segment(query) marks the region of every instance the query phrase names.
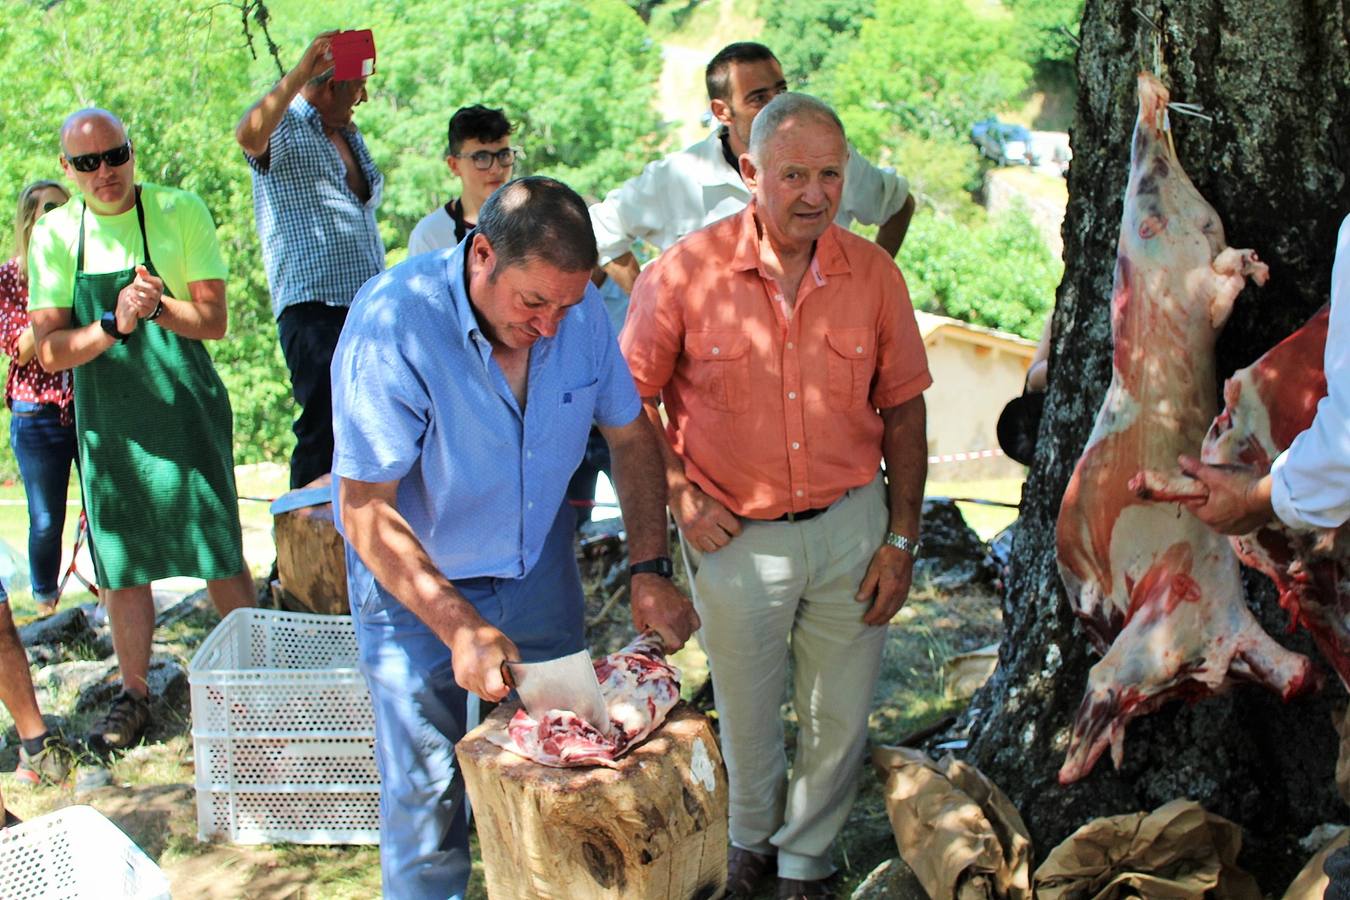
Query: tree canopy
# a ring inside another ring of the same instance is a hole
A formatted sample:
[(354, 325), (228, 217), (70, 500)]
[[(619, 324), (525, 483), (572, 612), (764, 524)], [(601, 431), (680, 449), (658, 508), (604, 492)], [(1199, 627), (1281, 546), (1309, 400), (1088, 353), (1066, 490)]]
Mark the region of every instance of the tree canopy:
[[(254, 228), (249, 170), (232, 136), (238, 118), (302, 53), (316, 32), (339, 27), (370, 27), (375, 33), (379, 61), (356, 120), (387, 182), (378, 218), (391, 263), (399, 261), (413, 224), (456, 190), (443, 159), (448, 117), (457, 107), (477, 103), (503, 108), (516, 127), (513, 142), (526, 151), (515, 172), (550, 174), (597, 198), (670, 148), (655, 100), (662, 52), (640, 14), (659, 5), (615, 0), (483, 0), (471, 5), (441, 0), (337, 0), (319, 7), (296, 0), (113, 4), (96, 0), (12, 0), (0, 22), (0, 59), (9, 87), (0, 100), (0, 198), (13, 198), (29, 180), (60, 177), (57, 131), (67, 113), (88, 105), (106, 106), (124, 119), (135, 147), (139, 178), (200, 193), (213, 214), (229, 265), (230, 338), (209, 345), (232, 397), (238, 462), (285, 458), (293, 410)], [(1055, 0), (1050, 9), (1014, 0), (1001, 6), (954, 0), (786, 0), (761, 4), (765, 40), (778, 53), (792, 82), (834, 103), (863, 154), (908, 176), (921, 208), (900, 258), (918, 307), (1033, 337), (1039, 329), (1060, 269), (1022, 217), (988, 217), (974, 201), (984, 170), (966, 136), (971, 122), (1017, 104), (1041, 58), (1064, 52), (1049, 39), (1028, 50), (1028, 34), (1048, 35), (1054, 22), (1071, 21), (1080, 0)], [(263, 11), (280, 60), (270, 57), (256, 15)], [(251, 53), (241, 25), (242, 13), (254, 39)], [(9, 219), (4, 216), (0, 241), (10, 241)]]

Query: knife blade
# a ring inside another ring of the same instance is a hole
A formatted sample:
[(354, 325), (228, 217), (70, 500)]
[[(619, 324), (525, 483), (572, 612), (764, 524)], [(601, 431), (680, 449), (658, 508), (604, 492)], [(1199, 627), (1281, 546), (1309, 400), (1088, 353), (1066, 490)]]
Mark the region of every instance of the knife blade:
[(550, 710), (556, 709), (574, 712), (600, 731), (608, 733), (611, 727), (607, 707), (602, 696), (589, 653), (585, 649), (553, 660), (531, 663), (509, 661), (503, 662), (528, 714), (537, 721)]

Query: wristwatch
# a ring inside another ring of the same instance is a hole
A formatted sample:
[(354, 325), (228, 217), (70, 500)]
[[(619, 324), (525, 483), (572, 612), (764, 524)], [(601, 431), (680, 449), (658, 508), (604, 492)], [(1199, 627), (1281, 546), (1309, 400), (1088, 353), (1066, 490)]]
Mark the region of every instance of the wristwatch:
[(920, 546), (920, 541), (916, 539), (912, 540), (904, 536), (888, 530), (885, 540), (886, 544), (908, 553), (913, 557), (917, 557)]
[(629, 576), (646, 573), (655, 574), (668, 579), (673, 578), (674, 571), (671, 559), (665, 555), (629, 565)]
[(103, 314), (100, 320), (100, 324), (104, 332), (113, 337), (121, 343), (125, 344), (131, 335), (130, 331), (126, 333), (120, 331), (117, 326), (116, 315), (113, 311), (108, 311)]
[(163, 298), (161, 297), (158, 301), (157, 305), (153, 312), (148, 316), (146, 318), (147, 321), (154, 321), (162, 315), (164, 308)]

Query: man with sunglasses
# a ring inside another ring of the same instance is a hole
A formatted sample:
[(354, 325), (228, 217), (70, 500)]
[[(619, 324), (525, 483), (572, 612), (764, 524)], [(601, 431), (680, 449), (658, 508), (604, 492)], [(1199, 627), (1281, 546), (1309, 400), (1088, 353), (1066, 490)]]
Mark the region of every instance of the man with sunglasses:
[(147, 677), (155, 619), (151, 582), (170, 577), (202, 577), (220, 614), (254, 603), (253, 581), (244, 563), (232, 455), (232, 416), (228, 396), (202, 341), (222, 339), (227, 330), (226, 271), (210, 214), (199, 196), (177, 189), (136, 182), (134, 154), (122, 123), (108, 111), (87, 108), (71, 115), (63, 127), (61, 164), (81, 196), (41, 217), (29, 243), (29, 304), (38, 361), (49, 372), (73, 369), (75, 417), (83, 494), (94, 544), (97, 579), (108, 610), (123, 688), (92, 733), (94, 745), (120, 749), (134, 745), (148, 724)]
[(476, 105), (461, 108), (451, 117), (448, 127), (448, 141), (445, 159), (451, 173), (461, 181), (461, 195), (438, 208), (420, 220), (411, 233), (408, 243), (408, 256), (456, 246), (477, 223), (478, 211), (492, 193), (511, 178), (515, 161), (520, 151), (510, 145), (512, 127), (502, 110)]
[[(751, 192), (741, 178), (737, 160), (747, 149), (752, 122), (765, 105), (788, 87), (780, 65), (770, 48), (754, 42), (736, 42), (721, 49), (706, 66), (705, 79), (711, 113), (719, 125), (706, 139), (657, 161), (590, 208), (604, 272), (627, 292), (631, 292), (639, 267), (632, 251), (634, 241), (645, 241), (663, 252), (685, 235), (742, 210), (750, 201)], [(880, 226), (875, 241), (894, 257), (902, 243), (915, 207), (906, 178), (888, 169), (881, 169), (864, 160), (850, 144), (844, 193), (835, 220), (846, 229), (854, 221)]]
[(256, 222), (282, 350), (291, 376), (294, 398), (302, 409), (293, 426), (297, 443), (291, 459), (290, 487), (302, 487), (330, 470), (333, 450), (329, 367), (348, 309), (359, 287), (384, 268), (384, 248), (374, 216), (382, 197), (383, 179), (353, 121), (353, 108), (366, 100), (366, 79), (337, 80), (330, 46), (335, 31), (316, 36), (299, 63), (242, 116), (235, 136), (251, 168)]

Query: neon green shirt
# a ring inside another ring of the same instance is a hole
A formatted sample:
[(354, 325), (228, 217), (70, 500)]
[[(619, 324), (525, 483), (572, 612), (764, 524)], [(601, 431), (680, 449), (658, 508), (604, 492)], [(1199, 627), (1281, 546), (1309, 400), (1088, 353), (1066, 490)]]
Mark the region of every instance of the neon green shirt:
[[(155, 268), (175, 299), (190, 300), (189, 282), (227, 278), (227, 272), (209, 211), (199, 196), (182, 190), (142, 183), (142, 202), (145, 212), (146, 234)], [(83, 202), (74, 200), (40, 217), (31, 235), (29, 251), (29, 309), (71, 308)], [(135, 206), (124, 213), (108, 217), (90, 211), (85, 215), (85, 271), (91, 273), (119, 272), (144, 262)]]

